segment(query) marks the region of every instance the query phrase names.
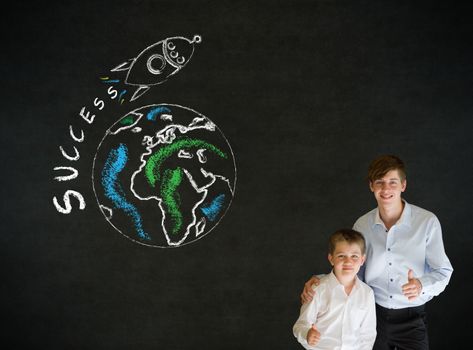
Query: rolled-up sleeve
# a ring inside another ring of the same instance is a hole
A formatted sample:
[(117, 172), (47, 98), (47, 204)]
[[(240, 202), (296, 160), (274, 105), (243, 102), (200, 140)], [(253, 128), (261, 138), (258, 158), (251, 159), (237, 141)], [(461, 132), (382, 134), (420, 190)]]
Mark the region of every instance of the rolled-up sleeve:
[(419, 280), (422, 284), (422, 293), (428, 296), (436, 296), (443, 292), (448, 284), (453, 272), (453, 268), (445, 252), (442, 236), (442, 230), (439, 220), (434, 216), (429, 223), (429, 228), (426, 237), (426, 264), (424, 274)]

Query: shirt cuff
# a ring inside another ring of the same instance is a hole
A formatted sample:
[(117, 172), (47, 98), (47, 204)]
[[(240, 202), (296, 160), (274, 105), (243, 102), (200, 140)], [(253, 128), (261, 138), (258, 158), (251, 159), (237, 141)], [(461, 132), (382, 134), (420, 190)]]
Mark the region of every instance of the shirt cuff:
[(431, 287), (432, 285), (429, 278), (426, 276), (422, 276), (424, 277), (419, 277), (418, 279), (422, 285), (422, 291), (421, 289), (420, 295), (431, 295)]

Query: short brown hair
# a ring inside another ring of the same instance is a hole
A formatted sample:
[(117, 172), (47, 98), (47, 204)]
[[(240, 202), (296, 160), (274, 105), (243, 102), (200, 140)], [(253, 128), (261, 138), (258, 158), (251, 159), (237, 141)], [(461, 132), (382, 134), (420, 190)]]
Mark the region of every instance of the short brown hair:
[(329, 238), (329, 254), (333, 254), (335, 250), (336, 244), (340, 242), (346, 242), (349, 244), (357, 244), (360, 246), (362, 254), (365, 254), (366, 245), (364, 237), (361, 233), (357, 231), (352, 229), (342, 228), (333, 233)]
[(404, 181), (406, 178), (406, 168), (404, 162), (398, 157), (394, 155), (381, 155), (374, 159), (369, 166), (368, 171), (368, 178), (369, 182), (373, 182), (385, 176), (389, 171), (394, 170), (398, 170), (401, 181)]

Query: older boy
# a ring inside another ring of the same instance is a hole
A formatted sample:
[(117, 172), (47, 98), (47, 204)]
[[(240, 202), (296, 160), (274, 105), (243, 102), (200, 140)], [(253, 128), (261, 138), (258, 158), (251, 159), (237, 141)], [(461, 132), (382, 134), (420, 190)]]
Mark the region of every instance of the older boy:
[[(437, 217), (432, 213), (406, 202), (400, 195), (406, 190), (407, 184), (405, 166), (401, 159), (392, 155), (384, 155), (373, 160), (368, 171), (369, 186), (378, 204), (377, 208), (360, 217), (354, 224), (354, 228), (364, 234), (367, 244), (367, 258), (365, 266), (360, 272), (360, 277), (373, 289), (376, 301), (377, 323), (377, 335), (374, 350), (400, 349), (424, 350), (428, 349), (428, 337), (424, 304), (443, 291), (449, 282), (453, 268), (444, 250), (441, 227)], [(313, 294), (311, 286), (318, 278), (313, 278), (307, 282), (301, 297), (303, 301), (311, 300)]]
[(359, 232), (349, 229), (341, 229), (330, 236), (328, 259), (333, 268), (331, 273), (321, 278), (319, 286), (315, 287), (315, 296), (311, 302), (302, 305), (299, 317), (293, 328), (293, 333), (300, 343), (307, 349), (324, 349), (331, 350), (336, 349), (371, 350), (376, 337), (376, 317), (374, 295), (372, 290), (364, 283), (358, 279), (357, 274), (365, 260), (365, 240)]

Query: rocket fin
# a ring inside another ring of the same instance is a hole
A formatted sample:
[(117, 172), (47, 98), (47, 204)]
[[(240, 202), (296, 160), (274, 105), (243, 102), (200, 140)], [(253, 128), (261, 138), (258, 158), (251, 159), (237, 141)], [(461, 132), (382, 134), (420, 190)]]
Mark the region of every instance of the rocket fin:
[(149, 90), (150, 88), (151, 87), (147, 86), (142, 85), (135, 91), (131, 99), (130, 98), (130, 102), (135, 100), (137, 99)]
[(117, 71), (122, 71), (129, 70), (135, 59), (131, 59), (129, 60), (124, 62), (120, 64), (111, 70), (112, 72)]

